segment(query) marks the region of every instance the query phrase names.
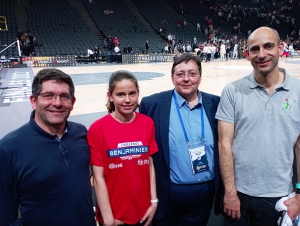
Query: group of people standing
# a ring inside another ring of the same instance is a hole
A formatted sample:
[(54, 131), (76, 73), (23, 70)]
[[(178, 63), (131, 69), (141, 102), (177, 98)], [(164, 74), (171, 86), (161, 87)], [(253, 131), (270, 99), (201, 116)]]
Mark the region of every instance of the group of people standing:
[(97, 45), (95, 45), (93, 50), (92, 50), (88, 48), (87, 51), (87, 55), (89, 59), (90, 63), (93, 63), (94, 59), (96, 61), (100, 61), (100, 59), (101, 51)]
[[(230, 59), (239, 59), (245, 57), (245, 52), (247, 49), (245, 44), (243, 44), (243, 41), (225, 40), (221, 39), (217, 41), (210, 41), (198, 44), (193, 43), (189, 42), (186, 44), (176, 44), (173, 51), (174, 54), (177, 55), (181, 53), (188, 53), (195, 52), (200, 58), (202, 62), (205, 58), (205, 62), (220, 58), (221, 61), (226, 61)], [(172, 53), (172, 46), (167, 43), (164, 49), (164, 53)], [(197, 43), (197, 39), (196, 42)]]
[(111, 38), (111, 36), (108, 36), (108, 37), (104, 39), (103, 44), (103, 48), (108, 50), (109, 52), (109, 54), (120, 54), (121, 51), (119, 47), (120, 43), (118, 37)]
[[(98, 203), (96, 219), (103, 225), (121, 225), (192, 226), (207, 225), (214, 200), (216, 214), (223, 213), (224, 225), (245, 226), (255, 226), (276, 225), (281, 213), (275, 210), (276, 201), (296, 190), (295, 196), (286, 200), (287, 213), (292, 221), (300, 212), (300, 107), (300, 82), (278, 66), (278, 59), (284, 48), (276, 31), (265, 26), (254, 31), (248, 38), (249, 53), (247, 57), (254, 69), (249, 75), (225, 86), (221, 97), (200, 91), (199, 86), (202, 79), (202, 70), (200, 58), (188, 53), (183, 54), (175, 58), (171, 70), (171, 78), (174, 89), (144, 97), (138, 104), (140, 90), (137, 79), (130, 71), (117, 71), (112, 73), (108, 84), (107, 101), (108, 114), (92, 124), (88, 131), (80, 124), (67, 121), (76, 99), (74, 95), (74, 86), (70, 76), (56, 69), (43, 69), (34, 78), (30, 100), (33, 109), (29, 123), (5, 136), (0, 142), (0, 225), (95, 225), (89, 177), (89, 162), (92, 166), (93, 178)], [(292, 183), (294, 161), (298, 176), (295, 190)], [(17, 218), (20, 205), (21, 218)]]
[(35, 44), (36, 38), (33, 34), (26, 32), (25, 32), (21, 29), (19, 29), (17, 33), (17, 40), (19, 40), (21, 52), (22, 52), (22, 55), (27, 56), (33, 55), (35, 51), (34, 47), (36, 43)]

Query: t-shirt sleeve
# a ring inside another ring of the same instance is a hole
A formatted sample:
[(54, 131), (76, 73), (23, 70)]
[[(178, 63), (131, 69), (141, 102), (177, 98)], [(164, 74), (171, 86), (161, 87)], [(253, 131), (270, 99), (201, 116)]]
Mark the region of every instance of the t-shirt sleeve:
[(149, 150), (149, 155), (153, 155), (154, 153), (158, 152), (158, 149), (157, 144), (155, 138), (155, 128), (154, 123), (151, 119), (151, 126), (150, 135)]
[(234, 98), (234, 86), (231, 84), (227, 84), (229, 85), (226, 85), (222, 92), (221, 98), (215, 118), (221, 121), (229, 122), (230, 123), (234, 123), (234, 109), (235, 105)]
[(90, 164), (97, 166), (103, 166), (103, 152), (101, 148), (101, 130), (99, 129), (100, 130), (96, 129), (99, 127), (95, 124), (92, 124), (88, 131), (87, 136), (88, 143), (90, 148)]

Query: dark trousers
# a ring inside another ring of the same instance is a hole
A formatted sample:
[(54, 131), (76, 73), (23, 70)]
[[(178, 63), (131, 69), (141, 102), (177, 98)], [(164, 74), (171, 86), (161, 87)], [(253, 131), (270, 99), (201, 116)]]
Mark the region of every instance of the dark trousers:
[(181, 185), (171, 184), (170, 192), (169, 197), (169, 201), (166, 212), (165, 216), (159, 220), (153, 220), (152, 226), (203, 226), (207, 225), (212, 207), (214, 198), (214, 182), (210, 181), (205, 183), (193, 185)]
[(211, 60), (211, 53), (207, 53), (206, 56), (206, 62)]
[(275, 209), (276, 202), (282, 197), (268, 198), (270, 197), (257, 197), (249, 196), (245, 194), (238, 192), (238, 196), (240, 200), (241, 206), (240, 211), (241, 209), (241, 218), (238, 220), (232, 219), (223, 212), (224, 222), (224, 226), (277, 226), (277, 220), (282, 214)]
[(91, 63), (93, 61), (94, 57), (93, 53), (92, 55), (91, 53), (89, 56)]

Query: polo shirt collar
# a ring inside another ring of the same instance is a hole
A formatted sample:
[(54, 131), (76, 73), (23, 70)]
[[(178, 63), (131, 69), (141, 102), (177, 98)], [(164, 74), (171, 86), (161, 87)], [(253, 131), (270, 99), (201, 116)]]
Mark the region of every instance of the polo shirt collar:
[[(174, 94), (176, 95), (178, 106), (181, 107), (187, 102), (176, 90), (175, 88), (174, 90)], [(200, 108), (202, 105), (202, 98), (201, 93), (198, 89), (197, 94), (198, 92), (198, 102), (195, 106), (195, 107), (199, 105)]]
[[(284, 81), (281, 85), (281, 86), (276, 89), (281, 88), (287, 90), (289, 90), (291, 87), (291, 82), (290, 75), (287, 73), (286, 73), (285, 69), (281, 68), (279, 68), (279, 71), (284, 73), (285, 77)], [(249, 88), (252, 89), (258, 87), (262, 87), (262, 85), (258, 84), (255, 79), (254, 77), (254, 73), (252, 71), (250, 75), (249, 75), (247, 79), (248, 79), (249, 83)]]

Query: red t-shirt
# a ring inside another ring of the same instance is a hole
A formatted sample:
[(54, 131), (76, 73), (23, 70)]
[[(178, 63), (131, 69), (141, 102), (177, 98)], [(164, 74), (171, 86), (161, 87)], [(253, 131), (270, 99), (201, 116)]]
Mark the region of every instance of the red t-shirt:
[[(151, 204), (150, 201), (151, 197), (150, 192), (150, 177), (149, 156), (158, 151), (154, 136), (154, 123), (151, 118), (136, 112), (136, 117), (132, 122), (124, 124), (117, 121), (110, 115), (107, 115), (93, 123), (89, 129), (87, 136), (91, 153), (91, 158), (90, 163), (93, 165), (103, 167), (104, 171), (105, 179), (109, 195), (109, 198), (114, 218), (122, 221), (127, 224), (135, 224), (142, 218)], [(103, 223), (102, 217), (99, 222)]]

